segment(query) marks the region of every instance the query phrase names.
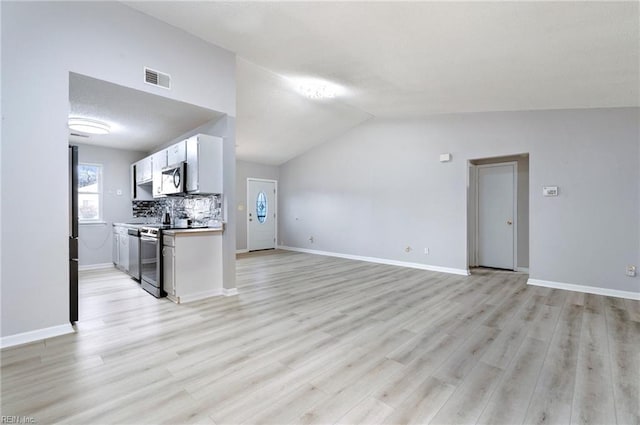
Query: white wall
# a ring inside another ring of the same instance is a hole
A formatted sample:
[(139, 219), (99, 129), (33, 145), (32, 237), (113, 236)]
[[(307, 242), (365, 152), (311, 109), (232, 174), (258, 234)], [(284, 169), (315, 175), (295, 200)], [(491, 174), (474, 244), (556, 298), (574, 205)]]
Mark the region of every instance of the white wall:
[[(124, 222), (131, 221), (132, 217), (131, 187), (130, 178), (130, 165), (147, 155), (142, 152), (109, 148), (77, 143), (79, 162), (95, 163), (103, 165), (103, 220), (106, 224), (79, 224), (79, 266), (112, 263), (112, 223), (117, 222)], [(118, 190), (122, 191), (122, 195), (117, 195)]]
[[(68, 240), (67, 130), (69, 79), (70, 71), (215, 110), (235, 116), (235, 55), (115, 2), (2, 2), (2, 136), (2, 281), (1, 296), (2, 315), (1, 336), (6, 336), (33, 330), (63, 325), (68, 322)], [(172, 75), (172, 91), (157, 88), (143, 82), (144, 65)], [(34, 204), (12, 201), (25, 200), (27, 196), (38, 197)], [(233, 151), (224, 160), (232, 160)]]
[(247, 178), (256, 178), (272, 180), (278, 180), (279, 176), (279, 169), (277, 166), (267, 165), (238, 160), (236, 163), (236, 203), (235, 207), (236, 223), (236, 244), (237, 250), (247, 250)]
[[(280, 238), (283, 245), (340, 253), (419, 263), (465, 270), (467, 262), (466, 206), (467, 163), (469, 159), (530, 153), (530, 278), (628, 291), (640, 292), (640, 278), (625, 277), (625, 265), (639, 262), (639, 127), (637, 108), (443, 115), (413, 120), (372, 120), (280, 167)], [(560, 197), (543, 198), (542, 187), (546, 185), (559, 185)], [(452, 152), (453, 162), (439, 164), (438, 155)], [(430, 247), (430, 256), (423, 255), (423, 247)], [(415, 249), (409, 253), (403, 251), (407, 245)]]

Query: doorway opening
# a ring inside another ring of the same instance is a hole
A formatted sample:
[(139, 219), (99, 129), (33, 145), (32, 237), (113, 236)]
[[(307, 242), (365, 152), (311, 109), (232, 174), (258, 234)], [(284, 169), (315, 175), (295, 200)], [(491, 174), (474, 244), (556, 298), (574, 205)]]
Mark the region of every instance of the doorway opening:
[[(70, 203), (69, 212), (70, 232), (69, 266), (70, 322), (88, 320), (104, 314), (119, 313), (104, 310), (110, 303), (95, 304), (96, 297), (111, 291), (120, 299), (127, 297), (135, 298), (137, 293), (150, 297), (140, 286), (142, 265), (153, 262), (158, 276), (162, 279), (161, 260), (157, 252), (147, 253), (137, 233), (130, 235), (125, 226), (113, 227), (114, 223), (142, 224), (160, 222), (165, 211), (165, 198), (153, 195), (153, 174), (159, 175), (169, 158), (168, 147), (196, 133), (218, 135), (226, 130), (224, 113), (85, 75), (69, 72), (68, 79), (69, 122), (79, 119), (94, 123), (100, 121), (108, 131), (96, 132), (86, 128), (69, 128), (68, 139), (70, 145), (77, 146), (77, 165), (72, 165), (70, 153), (70, 178), (72, 170), (86, 176), (85, 184), (78, 178), (69, 185)], [(193, 219), (211, 203), (203, 202), (188, 218)], [(78, 195), (74, 206), (71, 198), (74, 193)], [(149, 152), (162, 153), (153, 159)], [(222, 211), (226, 209), (224, 195)]]
[(468, 164), (468, 227), (468, 265), (470, 269), (481, 267), (523, 272), (529, 272), (529, 153), (524, 154), (470, 160)]
[(254, 251), (272, 249), (276, 249), (277, 231), (277, 181), (264, 179), (252, 178), (247, 178), (247, 247), (248, 251)]

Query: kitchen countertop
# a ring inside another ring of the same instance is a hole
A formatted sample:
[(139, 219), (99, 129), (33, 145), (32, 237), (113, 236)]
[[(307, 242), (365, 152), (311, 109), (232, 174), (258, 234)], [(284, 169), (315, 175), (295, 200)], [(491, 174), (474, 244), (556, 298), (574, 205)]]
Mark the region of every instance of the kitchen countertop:
[(137, 229), (145, 226), (149, 226), (149, 224), (137, 223), (115, 223), (114, 221), (113, 226), (116, 227), (134, 228)]
[(219, 232), (222, 233), (224, 229), (224, 225), (222, 226), (210, 227), (167, 227), (163, 228), (163, 225), (156, 223), (113, 223), (113, 227), (121, 227), (135, 229), (139, 229), (143, 227), (150, 227), (159, 226), (164, 234), (171, 235), (187, 233)]
[(223, 233), (223, 227), (201, 227), (199, 228), (175, 228), (163, 230), (163, 234), (169, 235), (184, 234), (197, 233), (216, 232)]

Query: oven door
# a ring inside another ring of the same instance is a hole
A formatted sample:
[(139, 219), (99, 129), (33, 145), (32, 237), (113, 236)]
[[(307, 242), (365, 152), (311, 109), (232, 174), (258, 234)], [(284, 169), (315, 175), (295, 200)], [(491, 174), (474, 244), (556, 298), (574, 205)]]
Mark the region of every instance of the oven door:
[(140, 236), (140, 260), (141, 282), (142, 288), (156, 297), (161, 297), (162, 295), (161, 285), (160, 258), (160, 242), (159, 238), (144, 236)]

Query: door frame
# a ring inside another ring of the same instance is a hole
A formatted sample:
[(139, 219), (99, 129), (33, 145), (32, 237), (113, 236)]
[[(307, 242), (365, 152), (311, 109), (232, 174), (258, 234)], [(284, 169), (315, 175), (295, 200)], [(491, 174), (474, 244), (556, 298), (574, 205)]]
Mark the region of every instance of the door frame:
[(274, 216), (275, 232), (274, 236), (275, 240), (274, 247), (276, 250), (278, 246), (278, 180), (267, 179), (248, 177), (246, 180), (246, 220), (247, 238), (246, 243), (247, 251), (250, 251), (250, 233), (249, 210), (249, 206), (252, 205), (253, 200), (249, 200), (250, 192), (249, 187), (250, 181), (263, 182), (274, 183), (274, 187), (275, 191), (274, 196), (274, 202), (275, 206), (274, 211)]
[(518, 254), (517, 250), (518, 240), (518, 222), (517, 218), (518, 212), (518, 165), (517, 161), (506, 161), (487, 164), (474, 165), (473, 170), (475, 183), (475, 195), (474, 200), (475, 206), (475, 229), (473, 253), (473, 266), (479, 266), (479, 251), (478, 247), (479, 235), (479, 179), (478, 177), (480, 168), (486, 168), (509, 165), (513, 165), (513, 215), (512, 219), (513, 225), (513, 240), (512, 244), (513, 254), (513, 265), (512, 270), (516, 271), (518, 264)]

